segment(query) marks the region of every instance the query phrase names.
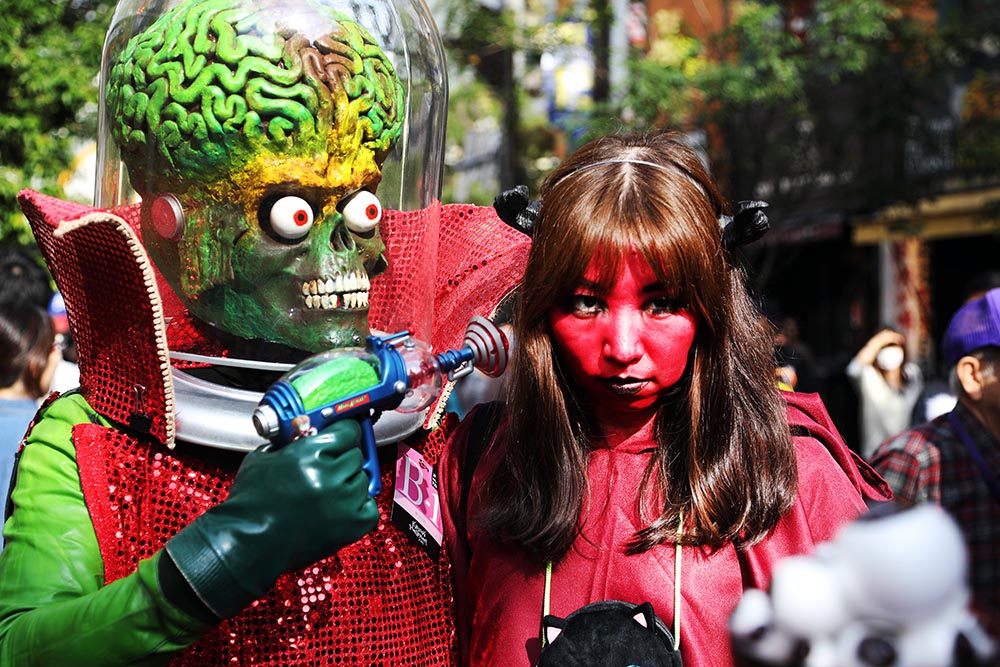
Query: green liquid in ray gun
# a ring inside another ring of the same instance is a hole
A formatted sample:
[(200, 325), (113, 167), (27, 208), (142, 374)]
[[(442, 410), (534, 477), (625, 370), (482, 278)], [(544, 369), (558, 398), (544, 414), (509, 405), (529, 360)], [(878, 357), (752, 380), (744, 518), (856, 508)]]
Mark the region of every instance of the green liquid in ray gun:
[(364, 460), (363, 468), (369, 479), (369, 495), (374, 497), (382, 491), (373, 422), (382, 411), (417, 412), (427, 407), (440, 393), (445, 375), (450, 381), (472, 372), (475, 367), (493, 378), (503, 373), (507, 363), (509, 343), (503, 332), (487, 319), (476, 316), (470, 322), (461, 348), (434, 354), (427, 344), (411, 337), (407, 331), (385, 336), (368, 335), (365, 348), (343, 348), (317, 354), (296, 365), (266, 391), (252, 417), (257, 432), (277, 446), (283, 446), (298, 438), (315, 434), (339, 419), (356, 419), (361, 425)]

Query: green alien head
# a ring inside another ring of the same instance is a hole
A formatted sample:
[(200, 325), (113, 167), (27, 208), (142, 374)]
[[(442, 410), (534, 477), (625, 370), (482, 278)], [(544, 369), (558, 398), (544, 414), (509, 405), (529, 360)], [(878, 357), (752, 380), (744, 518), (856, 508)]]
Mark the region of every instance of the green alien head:
[(225, 0), (189, 0), (177, 5), (128, 42), (113, 65), (104, 91), (113, 134), (135, 190), (142, 196), (142, 236), (153, 261), (193, 316), (239, 338), (275, 342), (308, 352), (361, 343), (367, 332), (369, 279), (386, 268), (378, 226), (382, 212), (376, 193), (383, 162), (402, 131), (403, 88), (384, 52), (364, 28), (349, 18), (306, 1), (262, 0), (237, 5)]

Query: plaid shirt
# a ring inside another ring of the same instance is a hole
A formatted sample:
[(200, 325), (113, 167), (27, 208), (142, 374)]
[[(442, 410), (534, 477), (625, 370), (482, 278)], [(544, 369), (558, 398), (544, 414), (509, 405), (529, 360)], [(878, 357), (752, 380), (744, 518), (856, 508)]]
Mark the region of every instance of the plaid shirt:
[[(1000, 500), (993, 496), (978, 466), (946, 415), (942, 415), (930, 422), (892, 437), (882, 444), (873, 456), (871, 462), (891, 486), (900, 505), (907, 506), (921, 502), (937, 502), (957, 521), (967, 543), (971, 560), (970, 585), (975, 607), (985, 613), (984, 622), (994, 630), (1000, 628)], [(991, 471), (1000, 476), (1000, 444), (960, 401), (952, 412), (969, 432)]]

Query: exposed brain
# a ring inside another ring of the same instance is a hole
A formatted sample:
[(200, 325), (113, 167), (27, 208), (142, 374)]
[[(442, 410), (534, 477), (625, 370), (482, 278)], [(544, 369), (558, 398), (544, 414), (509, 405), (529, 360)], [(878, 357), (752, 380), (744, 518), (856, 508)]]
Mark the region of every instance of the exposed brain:
[(213, 181), (233, 171), (261, 153), (285, 155), (326, 153), (343, 155), (367, 148), (379, 163), (401, 133), (402, 86), (385, 54), (364, 28), (342, 14), (317, 14), (313, 24), (332, 26), (326, 34), (312, 40), (294, 27), (282, 25), (283, 16), (301, 15), (305, 3), (280, 5), (261, 3), (254, 8), (236, 7), (219, 0), (204, 0), (180, 4), (130, 41), (113, 66), (106, 91), (114, 135), (137, 190), (181, 189), (190, 181)]

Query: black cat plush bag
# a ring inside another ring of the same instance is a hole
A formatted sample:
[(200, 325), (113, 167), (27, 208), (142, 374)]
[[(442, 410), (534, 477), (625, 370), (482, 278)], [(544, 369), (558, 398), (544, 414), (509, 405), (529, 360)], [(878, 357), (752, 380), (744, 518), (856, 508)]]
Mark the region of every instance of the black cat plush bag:
[(650, 603), (636, 605), (620, 601), (608, 600), (588, 604), (564, 618), (546, 614), (543, 619), (543, 636), (546, 641), (538, 662), (539, 667), (682, 667), (680, 652), (673, 648), (674, 641), (669, 629), (654, 612)]

